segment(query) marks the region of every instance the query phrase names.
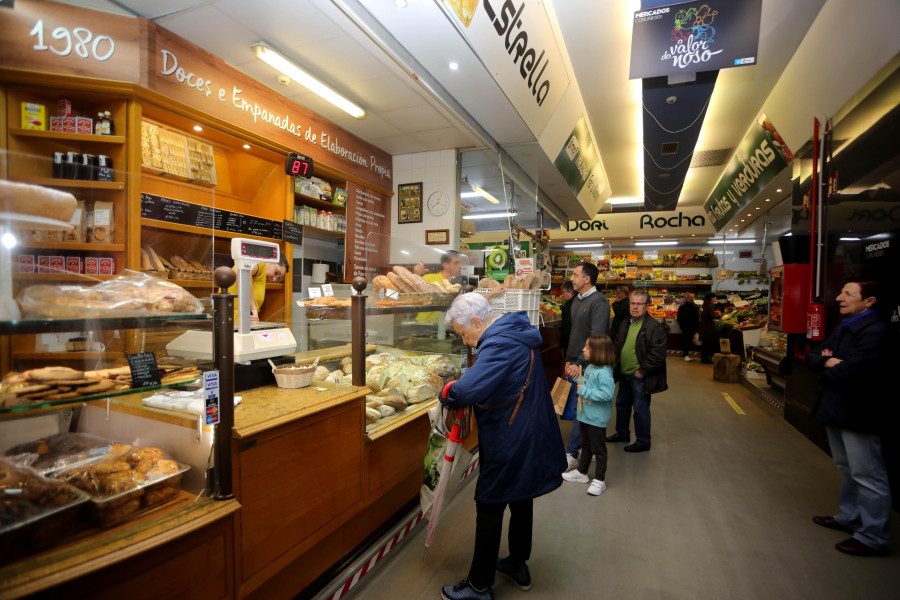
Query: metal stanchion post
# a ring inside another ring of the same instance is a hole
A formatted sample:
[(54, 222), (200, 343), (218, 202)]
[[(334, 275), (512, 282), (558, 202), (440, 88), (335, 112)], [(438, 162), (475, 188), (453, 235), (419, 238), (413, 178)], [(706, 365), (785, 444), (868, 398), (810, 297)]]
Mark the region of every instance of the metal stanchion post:
[[(235, 295), (226, 293), (213, 294), (214, 314), (213, 353), (214, 364), (219, 373), (219, 422), (215, 427), (213, 481), (211, 496), (217, 500), (225, 500), (233, 498), (232, 476), (232, 431), (234, 424), (234, 307)], [(235, 282), (235, 274), (229, 267), (219, 267), (214, 274), (215, 284), (226, 291)]]
[(363, 294), (368, 282), (364, 277), (356, 277), (351, 284), (357, 294), (351, 297), (351, 328), (352, 332), (351, 339), (352, 380), (353, 386), (365, 386), (366, 323), (365, 310), (367, 296)]

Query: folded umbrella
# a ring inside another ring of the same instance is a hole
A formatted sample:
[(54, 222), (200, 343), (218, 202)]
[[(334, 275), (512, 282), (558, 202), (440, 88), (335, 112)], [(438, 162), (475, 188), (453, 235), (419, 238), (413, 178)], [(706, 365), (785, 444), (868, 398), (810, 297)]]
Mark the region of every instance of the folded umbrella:
[(447, 487), (450, 480), (456, 454), (458, 449), (464, 441), (460, 436), (461, 424), (464, 414), (464, 409), (460, 409), (448, 436), (444, 459), (440, 472), (439, 482), (435, 491), (433, 504), (425, 541), (425, 554), (432, 543)]

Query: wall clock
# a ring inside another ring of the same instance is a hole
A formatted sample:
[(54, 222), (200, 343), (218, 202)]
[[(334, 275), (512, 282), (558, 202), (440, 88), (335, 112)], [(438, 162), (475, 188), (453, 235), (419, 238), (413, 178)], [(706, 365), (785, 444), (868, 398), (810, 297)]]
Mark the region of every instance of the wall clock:
[(430, 213), (435, 216), (442, 216), (447, 212), (450, 206), (450, 197), (446, 194), (440, 191), (435, 191), (428, 197), (426, 205), (427, 208)]

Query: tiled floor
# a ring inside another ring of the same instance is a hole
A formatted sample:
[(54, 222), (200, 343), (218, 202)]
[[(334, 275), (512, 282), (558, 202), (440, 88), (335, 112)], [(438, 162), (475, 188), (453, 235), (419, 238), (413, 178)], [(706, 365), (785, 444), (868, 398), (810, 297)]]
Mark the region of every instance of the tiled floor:
[[(587, 485), (565, 482), (561, 488), (535, 501), (534, 549), (529, 564), (533, 580), (533, 589), (524, 593), (499, 576), (493, 588), (496, 599), (749, 599), (900, 599), (900, 538), (895, 517), (892, 555), (885, 558), (857, 558), (838, 553), (833, 546), (847, 536), (812, 524), (812, 515), (835, 513), (841, 476), (827, 456), (782, 419), (776, 410), (741, 385), (712, 382), (712, 366), (669, 357), (669, 391), (652, 398), (652, 451), (640, 454), (623, 453), (621, 444), (609, 444), (608, 490), (599, 498), (586, 495)], [(474, 537), (474, 481), (469, 480), (446, 508), (427, 559), (423, 559), (424, 521), (349, 593), (348, 597), (369, 600), (438, 599), (442, 585), (454, 583), (467, 574)], [(740, 415), (722, 394), (727, 393), (744, 415)], [(505, 555), (505, 537), (500, 555)]]

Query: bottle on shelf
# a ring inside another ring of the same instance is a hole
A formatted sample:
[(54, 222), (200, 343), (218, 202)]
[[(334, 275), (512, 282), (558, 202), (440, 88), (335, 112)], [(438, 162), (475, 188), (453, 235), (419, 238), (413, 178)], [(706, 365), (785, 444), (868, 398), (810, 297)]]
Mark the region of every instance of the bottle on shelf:
[(112, 120), (110, 111), (105, 111), (104, 114), (106, 134), (109, 135), (114, 135), (115, 133), (113, 120)]
[(102, 135), (102, 128), (103, 114), (102, 112), (98, 112), (96, 121), (94, 123), (94, 135)]

